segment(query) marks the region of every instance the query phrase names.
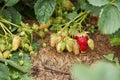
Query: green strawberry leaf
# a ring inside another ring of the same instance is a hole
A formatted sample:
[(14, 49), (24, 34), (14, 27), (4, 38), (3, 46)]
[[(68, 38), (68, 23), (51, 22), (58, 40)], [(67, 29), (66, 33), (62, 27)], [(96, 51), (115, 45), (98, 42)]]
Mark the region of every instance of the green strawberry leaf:
[(120, 0), (115, 0), (115, 2), (113, 3), (119, 10), (120, 12)]
[(0, 63), (0, 80), (10, 80), (9, 75), (9, 70), (7, 66), (2, 63)]
[(104, 57), (108, 60), (113, 61), (114, 57), (114, 56), (113, 52), (112, 54), (104, 55)]
[(80, 8), (83, 10), (88, 10), (89, 11), (90, 9), (91, 13), (97, 14), (95, 15), (99, 15), (101, 8), (102, 7), (94, 6), (90, 4), (89, 3), (87, 0), (82, 0), (78, 3), (80, 4)]
[(106, 34), (111, 34), (117, 31), (120, 27), (120, 21), (119, 23), (120, 19), (120, 13), (118, 9), (114, 6), (110, 5), (108, 5), (104, 7), (101, 11), (100, 17), (98, 23), (99, 31), (100, 29), (101, 33)]
[(20, 24), (22, 20), (22, 16), (21, 15), (16, 9), (12, 7), (8, 7), (7, 9), (11, 15), (12, 19), (12, 22), (19, 25)]
[(85, 65), (79, 63), (75, 63), (72, 65), (71, 72), (72, 78), (75, 80), (93, 80), (89, 70), (89, 67)]
[(88, 2), (94, 6), (99, 6), (100, 7), (105, 5), (109, 3), (110, 3), (111, 0), (88, 0)]
[[(8, 7), (2, 11), (2, 17), (7, 20), (15, 24), (20, 25), (22, 20), (22, 17), (20, 13), (13, 7)], [(12, 26), (10, 30), (13, 32), (14, 31), (18, 28), (14, 26)], [(7, 25), (6, 24), (6, 26), (7, 26)], [(9, 25), (8, 24), (8, 26), (9, 26)]]
[(118, 75), (120, 75), (119, 68), (111, 63), (106, 62), (102, 61), (98, 61), (94, 63), (90, 66), (84, 65), (85, 64), (76, 63), (72, 65), (71, 69), (71, 73), (73, 80), (120, 80), (120, 76)]
[(94, 78), (94, 80), (120, 80), (120, 75), (119, 77), (120, 73), (119, 70), (116, 66), (111, 63), (104, 62), (102, 61), (103, 62), (98, 61), (100, 62), (96, 62), (90, 67), (91, 69), (91, 74), (93, 74)]
[(66, 16), (67, 19), (72, 20), (79, 15), (76, 13), (68, 13)]
[[(22, 59), (24, 61), (24, 65), (21, 66), (18, 64), (21, 59), (19, 56), (19, 51), (13, 52), (13, 56), (10, 58), (10, 60), (8, 61), (8, 64), (10, 61), (11, 63), (14, 62), (13, 66), (12, 64), (10, 64), (13, 67), (23, 72), (29, 72), (31, 70), (31, 60), (30, 60), (29, 53), (22, 52), (25, 54), (23, 55), (23, 59)], [(14, 65), (15, 64), (15, 65)]]
[(12, 20), (11, 13), (6, 9), (4, 9), (1, 14), (2, 14), (2, 17), (7, 20), (11, 22)]
[(34, 7), (35, 13), (36, 16), (40, 24), (41, 23), (47, 23), (48, 20), (52, 14), (55, 8), (56, 2), (56, 0), (37, 0), (37, 2), (36, 2)]
[(5, 5), (8, 6), (12, 6), (18, 3), (20, 0), (5, 0)]
[(40, 50), (39, 49), (40, 45), (35, 41), (32, 41), (32, 45), (34, 49), (34, 51)]

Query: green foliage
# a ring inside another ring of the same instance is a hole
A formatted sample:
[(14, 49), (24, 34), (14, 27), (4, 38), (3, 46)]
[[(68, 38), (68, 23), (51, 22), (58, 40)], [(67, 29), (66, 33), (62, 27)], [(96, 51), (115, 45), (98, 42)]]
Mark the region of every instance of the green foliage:
[(105, 34), (111, 34), (117, 31), (120, 27), (119, 20), (120, 22), (120, 13), (118, 9), (114, 6), (110, 5), (106, 5), (103, 9), (103, 11), (101, 13), (100, 18), (98, 22), (98, 25), (101, 32)]
[(19, 0), (3, 0), (5, 1), (5, 5), (8, 6), (12, 6), (19, 2)]
[(100, 11), (101, 11), (101, 7), (95, 6), (94, 6), (90, 4), (89, 3), (87, 0), (82, 0), (78, 3), (80, 4), (80, 9), (85, 10), (90, 10), (91, 12), (91, 13), (99, 15)]
[(39, 50), (40, 45), (35, 41), (33, 39), (32, 44), (34, 52), (35, 51)]
[(99, 30), (104, 34), (111, 34), (117, 31), (120, 27), (119, 20), (120, 22), (120, 12), (119, 14), (120, 8), (119, 10), (120, 5), (119, 7), (120, 1), (118, 0), (113, 1), (109, 0), (96, 0), (98, 1), (92, 0), (88, 0), (88, 1), (91, 5), (95, 6), (94, 8), (94, 10), (96, 6), (97, 7), (97, 6), (102, 8), (99, 16), (100, 16), (98, 23)]
[(75, 80), (120, 80), (120, 75), (119, 77), (120, 74), (119, 69), (114, 65), (110, 63), (102, 61), (98, 61), (98, 62), (93, 63), (90, 67), (86, 65), (78, 63), (73, 64), (72, 68), (71, 69), (72, 78)]
[[(2, 18), (1, 16), (0, 18), (0, 25), (1, 29), (0, 31), (4, 33), (0, 33), (0, 40), (1, 38), (0, 45), (0, 63), (5, 63), (8, 67), (10, 71), (10, 72), (7, 73), (11, 73), (10, 78), (12, 80), (21, 80), (21, 79), (25, 80), (24, 78), (26, 74), (28, 74), (28, 73), (31, 69), (32, 65), (30, 64), (32, 64), (30, 58), (30, 56), (35, 55), (36, 55), (36, 52), (34, 52), (40, 48), (37, 47), (39, 47), (37, 43), (33, 40), (33, 32), (36, 32), (35, 28), (36, 28), (39, 26), (34, 24), (31, 26), (28, 24), (21, 23), (21, 26), (14, 24), (7, 20)], [(15, 33), (11, 32), (9, 28), (10, 26), (17, 27), (17, 28)], [(14, 47), (16, 47), (16, 43), (18, 47), (15, 50)], [(27, 76), (26, 75), (26, 79), (28, 78), (28, 80), (29, 80), (29, 77)], [(11, 68), (12, 66), (12, 71), (14, 72), (11, 72)], [(31, 79), (33, 78), (30, 78), (30, 80)], [(16, 38), (17, 35), (17, 39)], [(16, 40), (14, 40), (15, 38)], [(24, 77), (22, 77), (23, 75)], [(6, 52), (8, 53), (5, 53)]]
[(109, 3), (110, 3), (111, 0), (88, 0), (90, 4), (92, 4), (94, 6), (99, 6), (100, 7), (105, 5)]
[(22, 21), (22, 17), (20, 13), (14, 8), (12, 7), (8, 7), (7, 10), (8, 11), (10, 12), (12, 22), (16, 24), (20, 25), (21, 21)]
[[(4, 59), (0, 59), (0, 62), (6, 63), (7, 65), (8, 66), (3, 68), (2, 66), (1, 69), (3, 69), (1, 70), (0, 70), (1, 72), (2, 71), (3, 74), (5, 77), (5, 78), (10, 77), (11, 80), (22, 80), (20, 79), (25, 80), (33, 80), (33, 78), (28, 76), (28, 73), (31, 69), (31, 63), (30, 58), (27, 52), (27, 54), (24, 54), (23, 61), (24, 61), (24, 65), (20, 66), (19, 63), (20, 59), (21, 59), (18, 54), (18, 52), (15, 52), (11, 58), (11, 59), (8, 60)], [(0, 78), (2, 80), (10, 80), (8, 79), (2, 79)], [(5, 70), (6, 71), (3, 71), (2, 70)], [(9, 72), (8, 70), (9, 67)], [(10, 75), (7, 75), (8, 74)]]
[(35, 8), (35, 13), (37, 18), (40, 23), (47, 23), (48, 20), (52, 14), (55, 8), (56, 2), (56, 0), (39, 0), (35, 3), (34, 10)]
[[(5, 9), (1, 12), (3, 18), (15, 24), (16, 24), (20, 25), (22, 20), (22, 15), (13, 7), (9, 7)], [(13, 31), (14, 31), (18, 28), (14, 26), (15, 27), (11, 26), (10, 30)]]
[(12, 18), (10, 12), (6, 9), (4, 9), (1, 14), (2, 16), (3, 18), (4, 16), (4, 20), (5, 19), (12, 22)]
[(33, 80), (33, 77), (30, 77), (27, 73), (23, 73), (12, 67), (8, 67), (10, 68), (9, 72), (10, 78), (12, 80)]
[(14, 52), (12, 57), (9, 59), (11, 60), (5, 61), (9, 63), (7, 64), (9, 64), (15, 68), (16, 68), (21, 71), (27, 73), (25, 72), (29, 72), (31, 69), (31, 64), (32, 64), (30, 59), (29, 54), (24, 52), (24, 54), (22, 58), (22, 59), (24, 63), (25, 64), (21, 66), (20, 67), (19, 62), (21, 59), (19, 55), (20, 52), (19, 51), (15, 52)]
[(0, 80), (10, 80), (9, 75), (9, 70), (7, 66), (2, 63), (0, 63)]
[(13, 7), (7, 7), (9, 8), (4, 9), (2, 13), (3, 18), (12, 22), (16, 24), (19, 24), (20, 25), (22, 18), (21, 14)]
[[(16, 68), (18, 70), (24, 73), (28, 72), (30, 70), (29, 67), (27, 67), (26, 65), (25, 66), (21, 66), (18, 64), (19, 62), (17, 63), (17, 61), (13, 61), (13, 60), (5, 60), (5, 59), (0, 59), (0, 61), (6, 63), (14, 68)], [(19, 58), (16, 59), (17, 60), (18, 59), (19, 60)], [(30, 66), (30, 65), (27, 65)], [(27, 68), (28, 68), (28, 69)]]
[(106, 59), (116, 64), (116, 65), (119, 69), (120, 67), (119, 61), (117, 57), (116, 58), (112, 52), (111, 54), (105, 55), (104, 56)]
[(76, 13), (68, 13), (66, 17), (67, 19), (72, 20), (79, 15)]
[(119, 30), (110, 36), (110, 42), (114, 45), (120, 45), (120, 28)]
[(120, 12), (120, 1), (119, 0), (115, 0), (114, 4), (113, 2), (114, 6), (116, 6), (119, 10)]
[(104, 55), (105, 58), (110, 61), (113, 61), (114, 58), (114, 54), (112, 53), (113, 54)]
[(20, 0), (23, 2), (21, 3), (29, 7), (30, 8), (35, 8), (33, 7), (37, 0)]
[(95, 26), (93, 24), (91, 27), (90, 25), (89, 31), (92, 33), (96, 32), (95, 31)]
[[(54, 30), (61, 30), (63, 27), (63, 31), (61, 31), (63, 34), (64, 29), (69, 30), (67, 33), (69, 33), (71, 37), (72, 36), (76, 33), (78, 33), (75, 31), (81, 32), (81, 28), (84, 28), (81, 24), (85, 19), (88, 14), (84, 16), (83, 17), (84, 13), (82, 13), (79, 17), (79, 14), (77, 14), (77, 11), (75, 11), (75, 7), (71, 7), (70, 11), (66, 11), (66, 0), (38, 0), (0, 0), (1, 5), (2, 3), (0, 17), (4, 18), (6, 19), (0, 19), (0, 28), (1, 26), (0, 35), (0, 39), (6, 41), (3, 46), (1, 48), (1, 41), (0, 46), (2, 53), (7, 50), (10, 50), (12, 57), (11, 57), (7, 59), (0, 59), (1, 63), (0, 64), (0, 71), (5, 72), (3, 73), (0, 72), (0, 80), (9, 80), (9, 76), (11, 80), (33, 80), (32, 78), (28, 76), (28, 72), (30, 71), (31, 67), (30, 55), (36, 55), (34, 51), (39, 49), (39, 46), (33, 39), (32, 33), (35, 32), (41, 32), (35, 25), (35, 31), (33, 29), (33, 27), (27, 24), (21, 24), (22, 18), (22, 14), (28, 17), (29, 16), (33, 16), (33, 18), (35, 18), (35, 14), (38, 21), (40, 23), (47, 23), (48, 19), (53, 15), (54, 19), (54, 23), (56, 20), (59, 23), (51, 25), (54, 26), (49, 29)], [(80, 3), (80, 10), (91, 11), (91, 13), (97, 14), (98, 15), (100, 13), (98, 25), (101, 32), (105, 34), (111, 34), (110, 40), (113, 45), (120, 45), (120, 29), (119, 32), (120, 26), (119, 22), (120, 20), (120, 0), (92, 0), (80, 0), (79, 5)], [(102, 62), (97, 62), (99, 63), (95, 63), (90, 67), (85, 65), (79, 64), (74, 64), (71, 70), (72, 75), (75, 80), (119, 80), (120, 78), (118, 75), (120, 75), (117, 68), (111, 64), (110, 63)], [(16, 31), (14, 32), (18, 34), (13, 34), (19, 36), (23, 41), (21, 46), (16, 51), (12, 51), (11, 52), (11, 47), (6, 49), (7, 43), (12, 43), (12, 39), (13, 35), (12, 31)], [(113, 58), (113, 54), (106, 57), (106, 58), (116, 62), (116, 64), (120, 64), (117, 58)], [(19, 53), (23, 52), (22, 57), (21, 57)], [(22, 45), (26, 42), (27, 46), (26, 48), (26, 45)], [(64, 5), (60, 6), (63, 1)], [(20, 65), (20, 61), (22, 61), (22, 65)], [(7, 63), (7, 66), (3, 64), (3, 63)], [(91, 32), (93, 30), (94, 32), (93, 28), (91, 28)], [(6, 79), (1, 79), (1, 77), (5, 78)], [(63, 17), (61, 18), (56, 18), (58, 17)], [(67, 21), (69, 22), (67, 24), (66, 20)], [(67, 6), (68, 8), (71, 6)], [(10, 77), (9, 75), (8, 73), (10, 73)], [(66, 34), (65, 32), (63, 35)], [(56, 3), (59, 2), (61, 3)], [(76, 12), (76, 13), (72, 13), (75, 12)]]

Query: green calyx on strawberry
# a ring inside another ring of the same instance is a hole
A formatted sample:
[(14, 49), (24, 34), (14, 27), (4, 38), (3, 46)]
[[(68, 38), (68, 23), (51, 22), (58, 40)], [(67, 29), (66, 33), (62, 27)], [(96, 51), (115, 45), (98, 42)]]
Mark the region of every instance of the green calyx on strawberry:
[(83, 33), (79, 33), (81, 34), (77, 35), (77, 39), (76, 37), (77, 41), (78, 45), (79, 44), (80, 49), (82, 53), (86, 52), (86, 51), (88, 47), (88, 43), (87, 45), (88, 40), (88, 36), (85, 32)]

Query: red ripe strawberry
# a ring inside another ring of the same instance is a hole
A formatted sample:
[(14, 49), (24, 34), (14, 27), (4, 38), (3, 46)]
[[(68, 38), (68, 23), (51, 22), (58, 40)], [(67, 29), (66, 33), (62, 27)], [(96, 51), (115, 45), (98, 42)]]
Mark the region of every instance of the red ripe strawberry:
[(85, 52), (86, 51), (88, 46), (87, 45), (84, 45), (80, 46), (80, 48), (81, 52)]
[(81, 36), (77, 36), (77, 42), (79, 45), (81, 52), (85, 52), (87, 49), (88, 45), (87, 44), (88, 40), (88, 36), (86, 35), (79, 35)]

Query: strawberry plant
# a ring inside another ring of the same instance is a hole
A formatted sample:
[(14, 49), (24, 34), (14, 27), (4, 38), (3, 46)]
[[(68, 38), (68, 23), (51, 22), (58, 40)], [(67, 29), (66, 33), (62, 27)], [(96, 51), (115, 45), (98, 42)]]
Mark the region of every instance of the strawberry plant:
[[(20, 80), (22, 79), (31, 80), (33, 79), (28, 77), (28, 73), (30, 70), (31, 66), (30, 57), (28, 56), (36, 55), (36, 50), (38, 45), (35, 42), (33, 38), (33, 33), (37, 34), (37, 35), (43, 39), (44, 39), (46, 34), (49, 30), (54, 30), (55, 33), (52, 33), (50, 37), (50, 43), (51, 47), (55, 47), (58, 53), (59, 52), (60, 53), (66, 50), (69, 52), (73, 52), (75, 55), (79, 55), (81, 53), (79, 52), (84, 53), (87, 51), (88, 47), (92, 50), (94, 49), (94, 41), (90, 38), (87, 29), (88, 31), (86, 24), (87, 17), (89, 17), (89, 14), (96, 14), (98, 19), (98, 27), (102, 34), (110, 34), (110, 40), (113, 45), (120, 45), (120, 27), (119, 23), (120, 17), (120, 1), (118, 0), (96, 0), (98, 1), (92, 0), (74, 0), (76, 1), (70, 0), (19, 0), (1, 0), (0, 3), (0, 40), (1, 38), (0, 45), (0, 63), (2, 69), (6, 68), (5, 74), (6, 73), (7, 73), (4, 77), (0, 76), (0, 79), (10, 80)], [(32, 18), (32, 19), (36, 18), (40, 24), (41, 25), (35, 25), (37, 24), (30, 25), (26, 23), (23, 23), (22, 20), (25, 20), (26, 16), (28, 18)], [(94, 32), (94, 26), (94, 25), (90, 28), (90, 32)], [(46, 48), (46, 43), (43, 43), (42, 46)], [(94, 80), (94, 78), (91, 78), (88, 80)], [(95, 79), (99, 80), (100, 79), (96, 78)], [(116, 79), (112, 78), (114, 79), (112, 80), (118, 80)], [(116, 70), (116, 69), (112, 67), (112, 68)], [(85, 79), (87, 78), (83, 78), (83, 80)], [(109, 78), (105, 78), (106, 80)]]
[(10, 80), (9, 75), (9, 70), (7, 66), (2, 63), (0, 63), (0, 75), (1, 73), (0, 79), (3, 80)]
[[(31, 69), (31, 65), (30, 56), (35, 56), (37, 54), (36, 50), (37, 50), (39, 46), (38, 45), (34, 40), (33, 37), (33, 32), (36, 32), (36, 30), (39, 26), (35, 24), (31, 25), (23, 23), (22, 23), (19, 25), (17, 25), (1, 17), (0, 18), (0, 40), (1, 38), (0, 45), (0, 61), (1, 65), (4, 65), (7, 71), (10, 75), (8, 75), (4, 78), (8, 78), (9, 76), (9, 79), (8, 79), (4, 79), (7, 80), (11, 79), (12, 80), (16, 80), (25, 79), (25, 78), (29, 80), (29, 79), (33, 79), (28, 77), (28, 74)], [(17, 28), (14, 32), (9, 29), (9, 27), (17, 27)], [(37, 29), (37, 30), (42, 31), (38, 29)], [(37, 47), (34, 47), (35, 46)]]
[[(86, 51), (88, 47), (88, 43), (91, 49), (92, 48), (93, 50), (94, 46), (93, 40), (89, 38), (89, 37), (84, 29), (82, 25), (83, 22), (86, 18), (89, 13), (90, 12), (85, 11), (87, 12), (82, 12), (77, 16), (68, 22), (59, 26), (60, 30), (58, 30), (58, 32), (51, 35), (51, 40), (50, 42), (52, 47), (55, 47), (56, 44), (56, 49), (59, 53), (65, 50), (65, 48), (68, 52), (72, 52), (73, 51), (75, 55), (78, 55), (79, 53), (79, 47), (82, 53), (86, 52)], [(91, 40), (92, 40), (92, 42), (90, 41)], [(77, 43), (79, 44), (76, 44)]]
[(84, 10), (91, 10), (91, 12), (97, 15), (99, 15), (98, 25), (99, 29), (101, 32), (101, 33), (106, 34), (110, 34), (111, 36), (110, 40), (113, 45), (120, 45), (119, 39), (120, 39), (119, 35), (120, 23), (119, 25), (120, 18), (120, 14), (119, 10), (120, 12), (120, 8), (119, 4), (120, 6), (120, 1), (118, 0), (101, 0), (97, 1), (93, 0), (83, 0), (78, 2), (80, 3), (80, 8)]

